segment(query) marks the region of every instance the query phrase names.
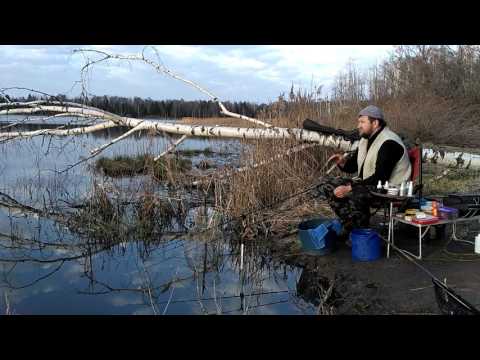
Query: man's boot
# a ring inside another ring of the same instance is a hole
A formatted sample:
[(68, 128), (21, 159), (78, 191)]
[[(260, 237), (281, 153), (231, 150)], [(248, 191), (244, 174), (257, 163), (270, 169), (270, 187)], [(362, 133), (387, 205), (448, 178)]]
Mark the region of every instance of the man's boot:
[(352, 229), (351, 224), (343, 224), (342, 229), (342, 230), (338, 236), (338, 240), (341, 241), (342, 241), (349, 247), (351, 247), (350, 233)]

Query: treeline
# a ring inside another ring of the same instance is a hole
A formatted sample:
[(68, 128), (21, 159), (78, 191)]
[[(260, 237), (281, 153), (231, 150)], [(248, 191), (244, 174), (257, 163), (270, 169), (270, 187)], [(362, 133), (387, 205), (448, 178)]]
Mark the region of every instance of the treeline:
[(292, 88), (289, 94), (282, 94), (277, 101), (268, 108), (271, 118), (287, 118), (292, 126), (299, 126), (305, 118), (317, 119), (325, 124), (352, 130), (356, 125), (356, 116), (361, 108), (369, 104), (375, 104), (383, 109), (389, 126), (420, 141), (451, 145), (480, 147), (480, 46), (432, 46), (422, 45), (420, 46), (397, 46), (385, 60), (369, 68), (360, 68), (354, 63), (349, 63), (335, 78), (328, 94), (323, 94), (321, 86), (308, 91), (296, 91)]
[[(139, 97), (135, 97), (131, 98), (115, 96), (94, 96), (87, 99), (78, 97), (68, 98), (64, 95), (60, 94), (53, 97), (38, 96), (34, 94), (30, 94), (26, 97), (22, 97), (10, 100), (25, 102), (23, 101), (33, 101), (42, 99), (66, 101), (80, 103), (91, 106), (120, 115), (144, 118), (147, 117), (152, 117), (168, 119), (176, 119), (184, 117), (216, 117), (220, 115), (219, 108), (215, 102), (199, 100), (195, 101), (175, 100), (152, 100), (151, 98), (143, 99)], [(259, 104), (248, 102), (231, 102), (227, 101), (222, 103), (231, 111), (252, 117), (256, 116), (258, 112), (267, 106), (264, 104)]]
[(393, 98), (410, 99), (426, 95), (440, 97), (444, 99), (454, 99), (474, 103), (480, 101), (480, 47), (469, 45), (452, 46), (444, 45), (440, 46), (419, 45), (415, 46), (397, 46), (388, 59), (377, 65), (365, 71), (358, 71), (353, 64), (349, 64), (346, 69), (337, 76), (332, 96), (337, 99), (346, 100), (364, 100), (381, 101)]

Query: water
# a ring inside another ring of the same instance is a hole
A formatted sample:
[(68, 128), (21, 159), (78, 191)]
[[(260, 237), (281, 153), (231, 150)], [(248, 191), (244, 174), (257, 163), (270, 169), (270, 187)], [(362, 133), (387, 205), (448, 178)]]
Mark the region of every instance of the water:
[[(233, 233), (221, 232), (207, 236), (203, 232), (193, 236), (181, 236), (172, 240), (162, 238), (145, 240), (131, 236), (120, 242), (113, 240), (111, 245), (101, 246), (70, 230), (61, 216), (40, 214), (4, 205), (0, 209), (0, 313), (31, 314), (302, 314), (316, 313), (317, 299), (306, 284), (315, 276), (302, 266), (286, 259), (288, 254), (273, 252), (274, 244), (258, 239), (245, 245), (244, 269), (240, 270), (239, 241)], [(62, 205), (81, 203), (91, 192), (93, 182), (112, 181), (125, 187), (142, 186), (142, 177), (118, 179), (102, 179), (93, 173), (90, 165), (94, 160), (83, 163), (64, 173), (57, 173), (89, 155), (90, 150), (107, 142), (125, 130), (111, 130), (74, 137), (37, 138), (0, 143), (0, 191), (19, 202), (39, 209), (48, 208), (77, 211)], [(166, 148), (168, 140), (160, 136), (151, 137), (141, 133), (130, 137), (105, 150), (101, 156), (130, 155), (147, 152), (157, 155)], [(235, 140), (213, 140), (195, 138), (186, 140), (180, 147), (184, 149), (203, 149), (207, 147), (215, 151), (227, 151), (234, 155), (213, 158), (219, 166), (238, 163), (239, 142)], [(35, 117), (21, 129), (28, 130), (35, 129)], [(69, 119), (56, 119), (58, 125), (64, 122)], [(202, 159), (201, 155), (193, 159), (194, 164)], [(11, 201), (0, 196), (0, 203)]]

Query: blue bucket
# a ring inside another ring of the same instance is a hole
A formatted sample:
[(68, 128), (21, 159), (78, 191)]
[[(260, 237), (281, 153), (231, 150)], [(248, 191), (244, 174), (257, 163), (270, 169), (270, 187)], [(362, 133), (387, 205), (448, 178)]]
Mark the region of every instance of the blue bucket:
[(341, 223), (337, 220), (321, 218), (303, 222), (298, 225), (299, 232), (299, 236), (303, 249), (307, 251), (313, 252), (318, 255), (325, 255), (331, 253), (338, 235), (341, 230)]
[(374, 230), (370, 229), (353, 229), (350, 234), (350, 237), (352, 245), (352, 259), (355, 261), (373, 261), (379, 259), (381, 256), (381, 240), (378, 234)]

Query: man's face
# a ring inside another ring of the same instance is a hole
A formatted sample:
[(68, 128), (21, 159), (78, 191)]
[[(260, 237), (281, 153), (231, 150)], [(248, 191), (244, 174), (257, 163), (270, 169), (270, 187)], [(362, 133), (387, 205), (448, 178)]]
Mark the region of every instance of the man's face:
[(368, 117), (369, 116), (360, 116), (358, 119), (358, 123), (357, 128), (359, 132), (360, 136), (364, 137), (365, 138), (369, 138), (374, 132), (377, 128), (378, 126), (378, 122), (379, 121), (375, 120), (371, 122)]

